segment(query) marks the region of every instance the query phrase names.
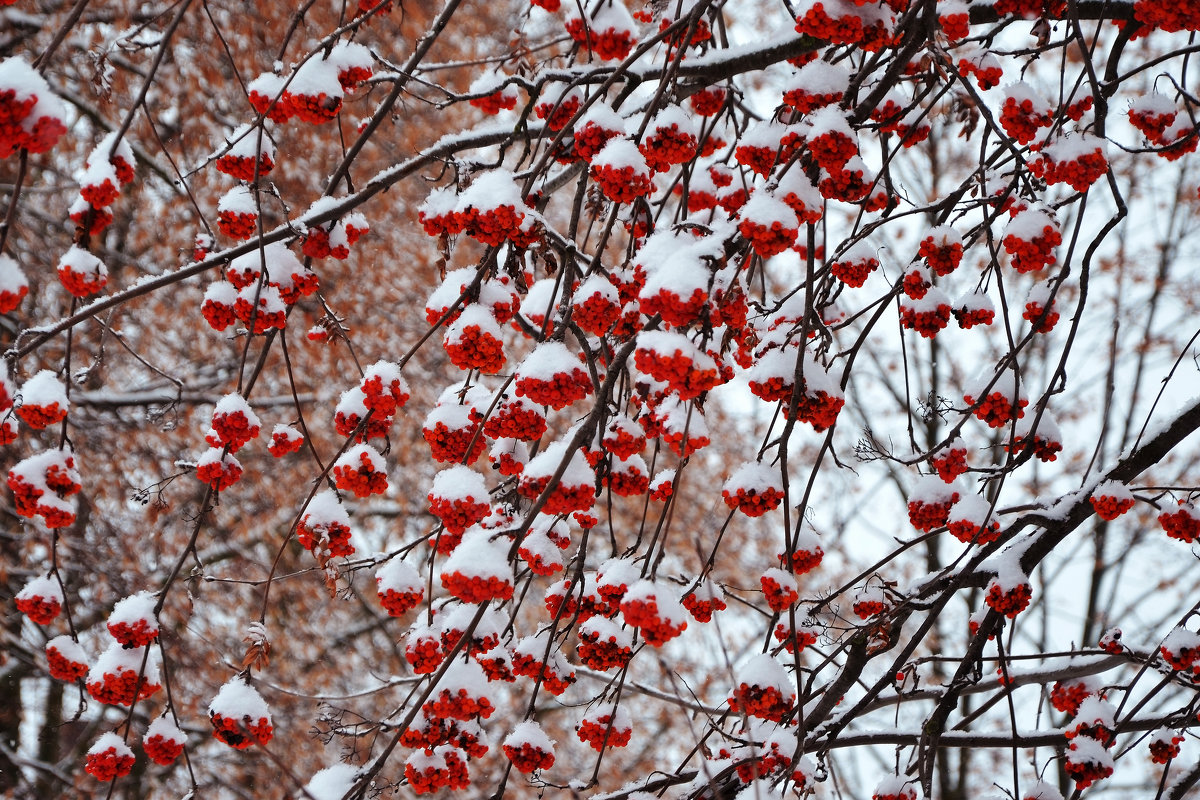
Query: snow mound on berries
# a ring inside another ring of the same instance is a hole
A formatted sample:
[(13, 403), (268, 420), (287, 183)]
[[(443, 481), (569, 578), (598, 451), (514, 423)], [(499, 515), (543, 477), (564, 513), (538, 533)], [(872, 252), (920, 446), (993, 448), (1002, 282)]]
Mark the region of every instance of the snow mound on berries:
[(223, 685), (211, 702), (208, 709), (210, 714), (219, 714), (227, 719), (238, 720), (248, 717), (255, 721), (265, 717), (270, 724), (271, 718), (269, 707), (257, 690), (247, 684), (242, 676), (238, 674)]

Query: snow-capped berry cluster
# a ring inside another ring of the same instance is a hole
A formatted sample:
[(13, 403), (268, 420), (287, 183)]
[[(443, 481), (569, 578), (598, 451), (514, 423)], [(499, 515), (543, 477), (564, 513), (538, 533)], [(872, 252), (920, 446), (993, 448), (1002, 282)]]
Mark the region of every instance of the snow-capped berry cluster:
[(503, 742), (502, 750), (515, 769), (526, 774), (542, 769), (549, 769), (555, 763), (554, 743), (536, 722), (527, 720), (518, 724)]
[(682, 633), (687, 627), (687, 613), (679, 601), (665, 585), (646, 579), (635, 582), (625, 593), (620, 605), (622, 616), (628, 625), (638, 628), (640, 634), (647, 643), (655, 647), (659, 647)]
[(159, 624), (155, 610), (156, 600), (151, 592), (140, 592), (120, 600), (114, 607), (106, 623), (109, 632), (124, 648), (135, 648), (147, 646), (159, 636)]
[(142, 747), (148, 758), (160, 765), (168, 765), (173, 763), (182, 753), (186, 745), (186, 735), (168, 715), (164, 714), (151, 721), (142, 739)]
[(879, 268), (879, 261), (873, 249), (864, 242), (860, 242), (836, 257), (830, 263), (830, 273), (839, 280), (849, 286), (855, 288), (863, 286), (871, 272)]
[(1167, 764), (1172, 760), (1179, 757), (1181, 750), (1180, 746), (1185, 739), (1181, 732), (1172, 730), (1160, 730), (1151, 735), (1148, 746), (1152, 762), (1158, 764)]
[(109, 782), (129, 774), (135, 763), (135, 754), (115, 732), (108, 732), (101, 736), (86, 753), (84, 770), (99, 780)]
[(1039, 156), (1029, 162), (1030, 172), (1050, 184), (1068, 183), (1075, 191), (1085, 191), (1108, 171), (1108, 164), (1105, 154), (1104, 140), (1084, 134), (1067, 138), (1060, 138), (1040, 150)]
[(75, 682), (86, 676), (89, 670), (86, 654), (77, 642), (68, 635), (60, 635), (48, 641), (45, 647), (49, 674), (55, 679), (66, 682)]
[(48, 625), (56, 619), (62, 611), (64, 599), (58, 580), (52, 575), (43, 575), (32, 578), (15, 596), (14, 601), (17, 609), (32, 621), (40, 625)]
[(1000, 535), (1000, 524), (991, 505), (981, 494), (968, 494), (955, 503), (948, 514), (946, 525), (949, 533), (963, 543), (973, 543), (984, 546), (998, 539)]
[(1010, 618), (1014, 618), (1029, 605), (1032, 598), (1032, 589), (1027, 576), (1022, 573), (1016, 565), (1005, 562), (1002, 569), (989, 581), (985, 601), (993, 610)]
[(1111, 521), (1132, 509), (1136, 501), (1135, 497), (1126, 485), (1118, 481), (1108, 480), (1098, 485), (1093, 491), (1089, 499), (1096, 513), (1104, 520)]
[(48, 152), (67, 130), (65, 123), (66, 115), (62, 102), (51, 90), (43, 77), (21, 57), (15, 56), (0, 61), (0, 158), (7, 158), (21, 150), (36, 154)]
[(761, 654), (754, 657), (737, 671), (738, 681), (729, 700), (732, 711), (753, 717), (780, 722), (795, 705), (796, 693), (791, 679), (784, 667), (769, 654)]
[(266, 703), (256, 689), (248, 684), (242, 676), (238, 675), (226, 682), (211, 702), (208, 709), (214, 737), (230, 747), (240, 750), (248, 748), (256, 744), (265, 745), (273, 738), (274, 730), (270, 711)]
[(90, 696), (98, 702), (111, 705), (131, 706), (137, 701), (151, 697), (161, 689), (157, 662), (148, 656), (145, 647), (127, 648), (114, 641), (92, 665), (86, 677), (86, 687)]
[(1025, 409), (1028, 405), (1028, 399), (1018, 392), (1017, 377), (1012, 371), (1005, 371), (999, 375), (983, 374), (964, 394), (964, 402), (973, 409), (972, 413), (991, 428), (999, 428), (1025, 416)]
[[(73, 504), (68, 499), (82, 489), (74, 455), (69, 449), (47, 449), (27, 457), (12, 467), (8, 472), (7, 483), (12, 493), (16, 513), (23, 517), (41, 517), (47, 528), (61, 528), (74, 524), (76, 517)], [(56, 415), (58, 411), (58, 400), (54, 400), (49, 406), (38, 406), (38, 419), (46, 419), (51, 410)], [(65, 392), (61, 398), (65, 404)]]
[(1086, 736), (1077, 736), (1071, 740), (1064, 765), (1065, 771), (1075, 780), (1077, 789), (1085, 789), (1096, 781), (1104, 779), (1112, 775), (1114, 768), (1113, 758), (1099, 741)]
[(1055, 109), (1049, 102), (1040, 96), (1025, 82), (1021, 81), (1014, 84), (1007, 89), (999, 120), (1002, 127), (1014, 140), (1023, 145), (1031, 143), (1036, 137), (1039, 129), (1050, 126), (1053, 122)]
[(510, 566), (507, 559), (507, 546), (502, 542), (488, 540), (486, 533), (481, 532), (469, 537), (465, 537), (444, 564), (441, 579), (442, 587), (465, 603), (481, 603), (497, 600), (503, 601), (511, 598), (514, 590)]
[(917, 530), (928, 532), (945, 525), (948, 519), (951, 508), (960, 498), (958, 487), (933, 476), (922, 476), (909, 494), (908, 511), (910, 522)]
[(1027, 208), (1016, 213), (1004, 230), (1002, 242), (1005, 250), (1011, 257), (1011, 263), (1014, 269), (1021, 273), (1036, 271), (1056, 263), (1055, 248), (1063, 242), (1057, 219), (1049, 210), (1038, 208)]
[(782, 478), (778, 470), (760, 462), (747, 462), (734, 471), (726, 481), (722, 489), (722, 496), (726, 505), (751, 517), (759, 517), (778, 507), (784, 498)]

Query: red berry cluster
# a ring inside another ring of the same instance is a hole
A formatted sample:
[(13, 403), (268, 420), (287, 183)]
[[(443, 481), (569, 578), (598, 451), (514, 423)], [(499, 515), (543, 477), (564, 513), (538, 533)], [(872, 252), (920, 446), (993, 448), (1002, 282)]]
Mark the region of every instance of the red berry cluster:
[(780, 722), (793, 707), (795, 702), (795, 695), (785, 698), (779, 689), (771, 686), (761, 687), (756, 684), (752, 685), (742, 682), (738, 686), (728, 701), (733, 711), (757, 718)]
[[(778, 155), (778, 148), (747, 144), (735, 148), (734, 159), (738, 163), (765, 177), (770, 174)], [(744, 189), (739, 189), (740, 194), (727, 200), (722, 199), (721, 204), (724, 209), (732, 214), (745, 203), (748, 197)]]
[(98, 702), (110, 705), (130, 706), (139, 700), (150, 698), (163, 687), (144, 676), (139, 680), (138, 672), (133, 669), (117, 668), (117, 672), (107, 672), (87, 682), (86, 686), (90, 696)]
[(314, 95), (285, 91), (281, 98), (280, 103), (284, 108), (282, 113), (312, 124), (322, 124), (335, 118), (342, 108), (342, 98), (338, 96), (330, 96), (324, 92)]
[(54, 646), (52, 642), (47, 644), (46, 651), (49, 673), (52, 678), (69, 683), (74, 682), (86, 676), (88, 669), (88, 665), (63, 654), (58, 648)]
[(664, 172), (669, 170), (671, 166), (686, 163), (696, 157), (698, 144), (695, 136), (686, 131), (681, 131), (676, 123), (669, 126), (660, 127), (649, 133), (638, 146), (649, 167), (656, 172)]
[[(1062, 443), (1049, 436), (1043, 436), (1040, 431), (1033, 435), (1033, 444), (1032, 448), (1034, 456), (1045, 462), (1055, 461), (1058, 453), (1062, 451), (1063, 447)], [(1029, 447), (1029, 436), (1015, 436), (1012, 445), (1005, 445), (1006, 452), (1021, 453)]]
[(473, 497), (451, 499), (438, 497), (430, 492), (430, 510), (442, 523), (443, 527), (452, 534), (461, 534), (477, 522), (481, 522), (492, 509), (486, 498), (476, 501)]
[(278, 458), (300, 450), (304, 443), (304, 436), (294, 429), (286, 426), (282, 426), (275, 429), (272, 433), (272, 439), (267, 448), (271, 455)]
[(424, 631), (418, 634), (411, 635), (405, 645), (405, 658), (412, 668), (415, 674), (429, 674), (436, 671), (444, 659), (444, 655), (438, 638), (431, 631)]
[[(857, 203), (866, 198), (871, 188), (871, 182), (865, 178), (865, 171), (854, 162), (849, 162), (846, 167), (825, 171), (818, 183), (818, 188), (822, 196), (827, 199), (834, 199), (849, 203)], [(879, 210), (867, 208), (866, 210)], [(852, 168), (849, 164), (855, 164)]]
[(1089, 742), (1093, 740), (1086, 738), (1077, 739), (1071, 743), (1066, 761), (1063, 769), (1075, 780), (1077, 789), (1085, 789), (1096, 781), (1107, 778), (1113, 774), (1113, 767), (1110, 759), (1105, 763), (1092, 757), (1089, 752), (1080, 752), (1080, 742)]
[(958, 268), (963, 255), (963, 245), (959, 242), (936, 242), (933, 236), (923, 239), (918, 250), (918, 255), (926, 260), (927, 265), (939, 276), (946, 276)]
[(471, 98), (468, 103), (490, 115), (498, 114), (502, 110), (511, 110), (515, 108), (518, 96), (500, 89), (483, 97)]
[(509, 438), (526, 441), (538, 440), (546, 432), (546, 418), (537, 407), (526, 403), (510, 400), (500, 404), (484, 424), (483, 431), (485, 435), (494, 439)]
[(863, 286), (869, 274), (879, 267), (879, 261), (875, 258), (861, 258), (846, 257), (833, 261), (830, 265), (831, 274), (848, 286), (855, 288)]
[(728, 606), (722, 598), (712, 596), (702, 597), (694, 591), (685, 595), (682, 599), (682, 604), (695, 620), (703, 623), (711, 621), (714, 612), (725, 610)]
[(743, 219), (739, 225), (739, 230), (743, 237), (749, 242), (756, 253), (763, 258), (768, 258), (783, 252), (788, 249), (795, 243), (798, 233), (798, 228), (788, 228), (784, 223), (777, 221), (772, 222), (769, 226), (761, 224), (750, 219)]
[(1133, 497), (1121, 498), (1101, 494), (1091, 496), (1090, 501), (1096, 513), (1104, 520), (1111, 521), (1122, 515), (1131, 509), (1136, 502)]
[(932, 307), (916, 307), (902, 303), (900, 307), (901, 314), (900, 319), (902, 327), (918, 332), (923, 338), (934, 338), (938, 332), (947, 327), (952, 312), (949, 304), (941, 303)]
[[(992, 428), (1000, 428), (1015, 419), (1023, 418), (1025, 414), (1024, 409), (1028, 404), (1028, 399), (1022, 398), (1015, 402), (999, 391), (995, 391), (981, 400), (973, 412), (976, 417)], [(976, 399), (970, 395), (964, 395), (964, 401), (971, 406), (976, 406)]]
[(372, 415), (360, 429), (364, 419), (357, 411), (349, 411), (342, 409), (335, 412), (334, 426), (337, 433), (344, 437), (355, 436), (355, 442), (364, 443), (370, 439), (386, 437), (390, 430), (393, 420), (390, 416)]
[(621, 135), (623, 131), (611, 129), (595, 121), (588, 120), (574, 133), (574, 152), (581, 158), (590, 162), (593, 157), (602, 150), (609, 141)]
[(636, 43), (632, 30), (610, 27), (603, 30), (597, 30), (589, 26), (582, 17), (574, 16), (565, 21), (565, 28), (569, 36), (584, 48), (590, 50), (602, 60), (621, 60), (627, 57)]
[(350, 543), (351, 529), (343, 523), (334, 521), (315, 523), (310, 523), (310, 516), (306, 515), (304, 519), (298, 524), (296, 533), (298, 541), (307, 551), (327, 553), (329, 557), (347, 557), (355, 553), (355, 547)]
[(228, 446), (230, 452), (235, 452), (247, 443), (258, 436), (260, 431), (260, 425), (251, 423), (243, 411), (238, 410), (231, 412), (215, 412), (212, 419), (211, 426), (220, 444), (215, 446)]
[(487, 445), (486, 439), (479, 433), (479, 423), (474, 421), (461, 428), (452, 428), (439, 420), (432, 428), (423, 427), (423, 436), (431, 448), (433, 460), (445, 463), (474, 463), (484, 451)]
[[(812, 394), (806, 393), (800, 396), (795, 411), (795, 417), (799, 420), (810, 424), (816, 432), (822, 432), (835, 424), (838, 415), (845, 404), (845, 398), (831, 395), (821, 389)], [(784, 411), (790, 414), (789, 408)]]
[(994, 579), (989, 585), (985, 601), (993, 610), (1010, 618), (1014, 618), (1029, 605), (1032, 597), (1032, 587), (1027, 583), (1022, 583), (1011, 587), (1006, 590)]
[(504, 577), (494, 576), (483, 577), (475, 575), (466, 575), (458, 571), (442, 573), (441, 582), (444, 588), (454, 596), (467, 603), (485, 603), (494, 600), (505, 601), (512, 598), (514, 588), (511, 580)]
[(572, 319), (584, 331), (595, 336), (604, 336), (621, 315), (621, 307), (597, 292), (586, 298), (575, 297), (572, 304)]
[(424, 597), (424, 591), (412, 591), (400, 592), (393, 589), (388, 589), (378, 594), (380, 603), (391, 617), (401, 617), (410, 610), (420, 604)]
[(639, 370), (662, 382), (667, 383), (671, 390), (682, 400), (692, 399), (713, 388), (720, 383), (719, 372), (714, 368), (697, 369), (689, 355), (677, 350), (670, 354), (659, 353), (655, 350), (638, 347), (634, 354), (635, 364)]
[(769, 608), (776, 613), (782, 612), (797, 602), (799, 598), (799, 594), (795, 587), (794, 579), (789, 586), (786, 581), (782, 584), (772, 574), (764, 574), (760, 579), (760, 584)]
[(724, 106), (726, 98), (725, 88), (713, 86), (699, 90), (690, 96), (689, 101), (693, 111), (700, 116), (707, 117), (716, 115)]
[[(92, 235), (96, 235), (113, 222), (114, 216), (112, 212), (106, 208), (98, 208), (86, 202), (76, 205), (72, 205), (69, 215), (72, 221)], [(13, 310), (27, 291), (27, 287), (14, 301), (7, 298), (8, 292), (0, 293), (0, 309), (6, 309), (1, 313), (8, 313)], [(196, 260), (203, 260), (204, 255), (200, 255)]]
[(48, 625), (60, 615), (62, 607), (57, 597), (46, 597), (36, 594), (32, 594), (24, 596), (18, 595), (14, 601), (17, 609), (32, 621), (40, 625)]
[[(413, 754), (405, 765), (405, 777), (414, 793), (418, 794), (431, 793), (443, 788), (458, 789), (469, 788), (470, 780), (465, 758), (459, 749), (446, 745), (442, 745), (432, 750), (428, 749)], [(424, 755), (419, 766), (414, 764), (416, 757)]]
[(479, 718), (488, 718), (496, 710), (486, 696), (474, 697), (464, 688), (452, 693), (449, 689), (443, 689), (439, 694), (426, 702), (422, 707), (422, 712), (431, 719), (451, 719), (467, 721)]
[(948, 447), (938, 451), (930, 457), (930, 465), (944, 482), (951, 483), (958, 477), (966, 473), (969, 467), (966, 458), (966, 447), (957, 447)]
[(1049, 153), (1043, 153), (1040, 157), (1029, 162), (1029, 168), (1031, 172), (1051, 185), (1062, 183), (1067, 183), (1074, 189), (1081, 192), (1086, 190), (1107, 172), (1108, 163), (1101, 149), (1097, 148), (1095, 150), (1079, 154), (1074, 159), (1059, 161), (1053, 159)]
[(1181, 751), (1180, 745), (1184, 741), (1184, 737), (1178, 733), (1159, 735), (1152, 738), (1148, 744), (1152, 762), (1158, 764), (1165, 764), (1179, 756)]
[(976, 83), (984, 91), (998, 86), (1003, 76), (1003, 69), (999, 62), (985, 62), (982, 58), (978, 60), (964, 57), (959, 59), (957, 66), (960, 73), (964, 78), (974, 76)]
[(806, 648), (816, 643), (819, 637), (819, 632), (815, 628), (801, 626), (793, 631), (785, 619), (777, 623), (773, 633), (775, 639), (783, 644), (788, 653), (802, 652)]
[(656, 599), (651, 596), (643, 599), (625, 600), (621, 605), (621, 611), (627, 624), (638, 628), (644, 640), (653, 647), (659, 647), (682, 633), (687, 627), (687, 620), (674, 621), (660, 617)]
[(86, 757), (84, 770), (98, 780), (108, 782), (127, 775), (131, 772), (135, 762), (135, 758), (126, 748), (126, 752), (119, 752), (117, 747), (113, 746), (99, 752), (89, 752)]
[(995, 311), (991, 308), (971, 308), (965, 305), (961, 305), (954, 308), (952, 312), (960, 328), (969, 329), (977, 325), (991, 325), (995, 318)]
[(615, 494), (622, 497), (635, 497), (646, 493), (649, 488), (649, 476), (635, 464), (624, 465), (619, 463), (613, 465), (608, 474), (604, 476), (604, 483)]
[(1165, 131), (1174, 124), (1178, 114), (1177, 109), (1137, 108), (1136, 106), (1129, 109), (1128, 116), (1130, 123), (1140, 131), (1152, 144), (1163, 144)]
[(158, 734), (154, 734), (143, 739), (142, 746), (148, 758), (160, 765), (166, 766), (172, 764), (183, 752), (185, 743), (181, 741)]
[(227, 153), (216, 160), (216, 165), (217, 170), (240, 180), (248, 182), (254, 180), (257, 168), (257, 175), (261, 178), (269, 174), (275, 165), (269, 153), (262, 153), (257, 159), (249, 156), (239, 156)]
[(1200, 515), (1188, 501), (1179, 501), (1179, 509), (1173, 513), (1165, 511), (1158, 516), (1158, 520), (1168, 537), (1190, 544), (1200, 539)]
[(578, 739), (598, 752), (603, 750), (605, 746), (612, 747), (623, 747), (627, 746), (632, 736), (632, 728), (621, 728), (613, 724), (613, 715), (609, 713), (603, 713), (595, 717), (585, 717), (576, 728)]
[(560, 673), (552, 663), (548, 663), (536, 657), (521, 653), (513, 653), (512, 672), (518, 676), (540, 679), (542, 687), (555, 696), (561, 695), (576, 680), (575, 671)]
[(232, 455), (227, 454), (223, 457), (199, 464), (196, 468), (195, 474), (197, 479), (209, 485), (217, 492), (228, 488), (240, 480), (243, 470), (240, 464)]
[(218, 212), (217, 227), (227, 236), (236, 240), (246, 240), (251, 238), (256, 232), (258, 216), (252, 212), (239, 212), (226, 209)]
[(973, 520), (963, 519), (949, 519), (947, 523), (947, 530), (956, 539), (965, 544), (975, 543), (982, 547), (995, 541), (1000, 538), (1000, 526), (998, 521), (994, 519), (990, 520), (985, 529), (981, 529), (979, 524)]
[(855, 600), (852, 605), (852, 612), (861, 619), (866, 620), (873, 616), (884, 613), (887, 609), (887, 603), (880, 599), (872, 597), (863, 597)]
[(246, 749), (256, 743), (264, 746), (273, 738), (273, 727), (268, 717), (261, 717), (256, 721), (245, 715), (240, 721), (213, 711), (210, 715), (210, 720), (213, 726), (213, 734), (215, 738), (231, 747), (240, 750)]
[(569, 372), (556, 372), (548, 379), (529, 376), (518, 377), (515, 383), (515, 391), (518, 396), (527, 397), (539, 405), (548, 406), (555, 410), (565, 408), (590, 394), (593, 388), (587, 371), (580, 367), (576, 367)]
[(46, 114), (38, 117), (31, 126), (26, 123), (38, 104), (38, 94), (34, 92), (24, 93), (18, 98), (18, 89), (7, 88), (0, 91), (0, 158), (5, 158), (23, 148), (31, 153), (38, 154), (48, 152), (66, 131), (66, 127), (59, 118)]
[(639, 309), (641, 313), (647, 316), (659, 315), (668, 326), (677, 327), (686, 327), (696, 320), (708, 301), (707, 291), (700, 287), (695, 288), (689, 297), (682, 297), (669, 287), (664, 287), (652, 295), (644, 295), (640, 298)]
[(1200, 30), (1200, 9), (1186, 0), (1137, 0), (1134, 4), (1134, 18), (1150, 28), (1156, 28), (1167, 32), (1194, 31)]
[(1020, 144), (1024, 145), (1032, 142), (1037, 135), (1039, 128), (1051, 126), (1055, 114), (1048, 110), (1035, 110), (1034, 100), (1027, 98), (1020, 100), (1010, 96), (1005, 99), (1000, 116), (1000, 124), (1008, 134)]
[(860, 42), (864, 36), (862, 19), (858, 15), (850, 13), (835, 19), (830, 16), (822, 3), (818, 2), (811, 5), (804, 16), (797, 20), (795, 30), (799, 33), (834, 44), (854, 44)]
[(155, 620), (142, 618), (137, 620), (132, 624), (123, 621), (114, 623), (109, 621), (107, 628), (111, 635), (126, 648), (133, 648), (146, 646), (152, 642), (158, 637), (159, 629)]
[(911, 525), (918, 530), (928, 532), (946, 525), (952, 505), (959, 499), (959, 492), (954, 492), (950, 498), (942, 502), (926, 502), (920, 499), (911, 500), (908, 504), (908, 513)]
[(1058, 681), (1054, 684), (1050, 694), (1050, 702), (1056, 710), (1072, 716), (1078, 713), (1080, 704), (1088, 697), (1095, 693), (1086, 681), (1075, 680), (1066, 682)]
[(370, 454), (363, 452), (359, 456), (359, 463), (357, 467), (352, 464), (335, 464), (332, 470), (337, 488), (351, 493), (360, 498), (367, 497), (373, 494), (382, 494), (387, 491), (388, 483), (386, 473), (376, 471), (374, 460)]
[(630, 203), (640, 197), (648, 195), (653, 187), (650, 173), (639, 173), (634, 166), (628, 165), (621, 167), (605, 164), (591, 166), (590, 177), (600, 188), (606, 198), (615, 203)]
[[(552, 490), (541, 510), (546, 514), (567, 514), (579, 511), (588, 511), (595, 502), (595, 486), (590, 484), (571, 485), (561, 480)], [(531, 478), (523, 474), (518, 484), (518, 492), (527, 499), (536, 500), (549, 484), (550, 476)]]
[(524, 742), (518, 748), (508, 744), (501, 746), (504, 754), (518, 771), (527, 774), (539, 769), (548, 769), (554, 765), (555, 757), (553, 753), (544, 751), (532, 743)]
[(777, 508), (782, 501), (784, 496), (782, 491), (773, 487), (766, 487), (761, 490), (750, 488), (738, 487), (735, 493), (731, 493), (728, 488), (722, 490), (722, 495), (725, 503), (729, 508), (738, 510), (750, 517), (759, 517)]

